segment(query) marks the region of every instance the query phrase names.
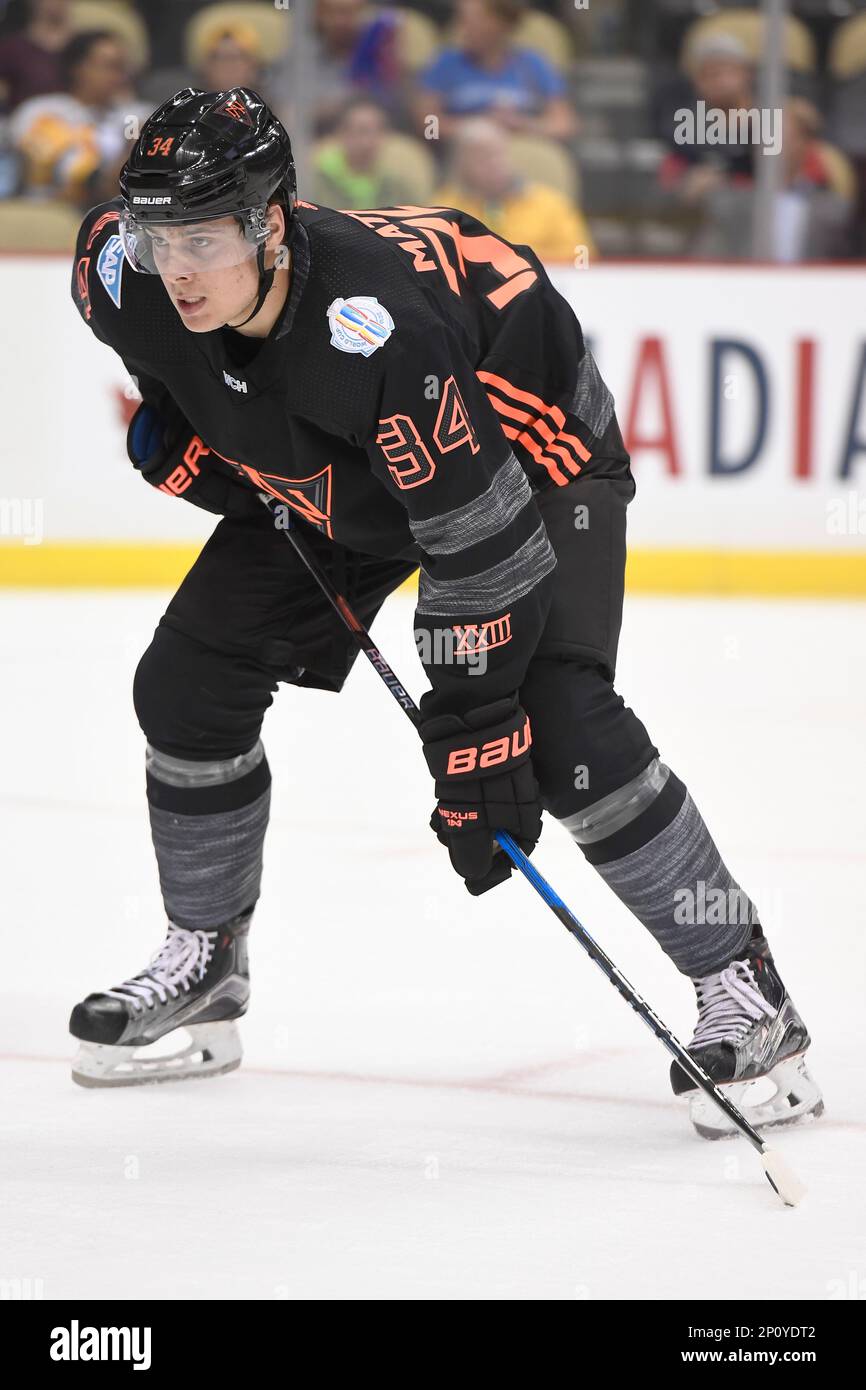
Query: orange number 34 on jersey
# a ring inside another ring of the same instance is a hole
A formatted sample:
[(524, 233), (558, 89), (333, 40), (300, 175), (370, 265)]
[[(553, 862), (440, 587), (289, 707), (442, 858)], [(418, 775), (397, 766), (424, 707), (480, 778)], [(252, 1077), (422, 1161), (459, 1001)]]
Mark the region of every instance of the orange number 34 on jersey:
[[(376, 441), (387, 460), (390, 474), (398, 487), (405, 490), (419, 486), (430, 481), (436, 471), (436, 463), (411, 417), (404, 414), (396, 414), (379, 420), (379, 430)], [(441, 402), (433, 432), (433, 439), (440, 454), (445, 454), (464, 444), (468, 445), (474, 455), (480, 447), (453, 374), (444, 384)]]

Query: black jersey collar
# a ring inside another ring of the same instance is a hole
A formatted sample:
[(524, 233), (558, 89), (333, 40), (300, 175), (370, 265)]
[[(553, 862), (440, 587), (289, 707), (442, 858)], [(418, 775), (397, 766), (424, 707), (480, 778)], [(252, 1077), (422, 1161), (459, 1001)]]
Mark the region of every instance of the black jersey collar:
[(291, 262), (291, 281), (289, 293), (282, 314), (275, 327), (274, 338), (282, 338), (291, 330), (296, 312), (308, 280), (310, 265), (310, 239), (305, 227), (296, 217), (292, 238), (290, 242)]
[(302, 224), (296, 221), (291, 243), (291, 282), (285, 305), (272, 330), (248, 360), (243, 362), (234, 361), (229, 349), (224, 330), (216, 330), (200, 337), (196, 344), (208, 360), (216, 376), (228, 381), (240, 371), (249, 391), (253, 396), (265, 391), (284, 373), (285, 339), (291, 330), (298, 307), (309, 277), (311, 256), (309, 236)]

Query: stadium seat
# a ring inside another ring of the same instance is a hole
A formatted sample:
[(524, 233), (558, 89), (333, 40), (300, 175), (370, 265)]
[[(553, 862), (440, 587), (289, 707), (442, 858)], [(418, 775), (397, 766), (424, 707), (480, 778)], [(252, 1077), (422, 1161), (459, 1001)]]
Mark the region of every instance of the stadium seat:
[(575, 55), (573, 42), (569, 31), (560, 21), (541, 11), (528, 10), (515, 30), (514, 41), (516, 45), (536, 52), (544, 57), (556, 68), (561, 71), (567, 69), (573, 61)]
[(582, 61), (575, 66), (572, 87), (572, 98), (582, 120), (582, 129), (587, 135), (606, 136), (621, 139), (644, 137), (651, 126), (648, 103), (649, 93), (649, 69), (642, 59), (626, 55), (608, 57), (596, 57)]
[(846, 82), (836, 84), (832, 94), (830, 128), (837, 145), (853, 157), (860, 159), (866, 158), (866, 71)]
[(409, 71), (415, 72), (424, 67), (433, 60), (441, 45), (440, 33), (436, 25), (426, 16), (417, 11), (401, 7), (394, 7), (393, 12), (398, 19), (398, 49), (401, 61)]
[(579, 148), (579, 158), (582, 186), (582, 200), (586, 214), (602, 216), (614, 216), (622, 212), (628, 201), (628, 178), (624, 145), (616, 140), (594, 137), (582, 139)]
[(589, 223), (600, 259), (630, 257), (634, 251), (634, 230), (631, 225), (619, 219), (602, 217), (591, 217)]
[(681, 258), (687, 256), (690, 237), (690, 232), (687, 227), (674, 221), (647, 219), (636, 224), (633, 230), (633, 239), (632, 253), (640, 257), (659, 258)]
[(828, 51), (828, 68), (832, 79), (829, 128), (836, 143), (851, 156), (860, 159), (866, 158), (866, 13), (844, 21), (835, 31)]
[(263, 52), (268, 55), (269, 64), (278, 61), (288, 47), (291, 30), (291, 16), (289, 12), (259, 0), (249, 0), (248, 4), (237, 0), (235, 3), (216, 3), (199, 10), (189, 22), (184, 33), (184, 46), (187, 65), (194, 70), (200, 66), (214, 33), (219, 33), (221, 27), (233, 24), (242, 24), (255, 29), (260, 36)]
[(81, 220), (81, 213), (63, 203), (23, 198), (0, 200), (0, 252), (59, 252), (71, 254), (74, 250), (78, 230)]
[(104, 30), (114, 32), (125, 42), (133, 70), (139, 72), (149, 65), (150, 49), (146, 26), (138, 13), (130, 7), (115, 0), (73, 0), (71, 11), (72, 23), (75, 31)]
[(656, 211), (662, 198), (658, 175), (659, 169), (667, 154), (667, 147), (660, 141), (647, 138), (637, 138), (626, 142), (622, 153), (626, 167), (624, 203), (629, 214), (650, 215)]
[(849, 18), (841, 23), (834, 32), (828, 54), (828, 70), (835, 81), (846, 81), (857, 77), (866, 72), (866, 13)]
[[(691, 67), (693, 54), (697, 45), (709, 36), (722, 33), (738, 39), (756, 64), (764, 51), (764, 16), (756, 9), (725, 10), (699, 19), (689, 27), (684, 39), (680, 57), (681, 65), (688, 71)], [(788, 68), (797, 73), (813, 73), (816, 66), (816, 48), (814, 39), (806, 25), (789, 15), (785, 23), (785, 55)]]
[(556, 189), (574, 202), (579, 199), (578, 173), (573, 160), (563, 146), (557, 142), (536, 136), (512, 134), (509, 140), (509, 147), (514, 165), (523, 176)]
[(413, 190), (412, 196), (419, 204), (430, 202), (437, 177), (436, 164), (430, 151), (423, 142), (412, 136), (393, 131), (385, 139), (383, 153), (383, 166), (390, 174), (404, 178)]

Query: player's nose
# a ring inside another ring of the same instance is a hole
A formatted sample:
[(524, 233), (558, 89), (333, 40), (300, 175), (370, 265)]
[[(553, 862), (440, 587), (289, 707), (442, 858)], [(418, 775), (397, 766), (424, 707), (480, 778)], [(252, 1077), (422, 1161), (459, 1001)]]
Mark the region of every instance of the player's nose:
[(163, 280), (170, 293), (177, 295), (183, 293), (189, 293), (193, 284), (194, 276), (190, 273), (179, 269), (163, 275)]
[(190, 260), (182, 247), (171, 245), (162, 250), (159, 259), (160, 263), (159, 268), (164, 279), (169, 282), (178, 281), (186, 284), (191, 278), (194, 272), (190, 265)]

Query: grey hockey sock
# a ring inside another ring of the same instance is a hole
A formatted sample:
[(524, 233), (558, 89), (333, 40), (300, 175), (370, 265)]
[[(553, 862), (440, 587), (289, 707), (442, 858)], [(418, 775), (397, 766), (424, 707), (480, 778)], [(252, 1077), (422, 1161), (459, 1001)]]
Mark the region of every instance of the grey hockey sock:
[(197, 761), (174, 758), (147, 744), (147, 788), (152, 835), (165, 909), (171, 921), (187, 929), (214, 928), (251, 912), (260, 893), (264, 839), (268, 821), (270, 794), (270, 772), (260, 740), (248, 753), (227, 760)]
[(757, 910), (729, 873), (699, 812), (682, 782), (656, 758), (637, 778), (585, 810), (562, 820), (586, 857), (621, 900), (647, 928), (679, 970), (693, 979), (722, 969), (741, 954), (758, 920)]

